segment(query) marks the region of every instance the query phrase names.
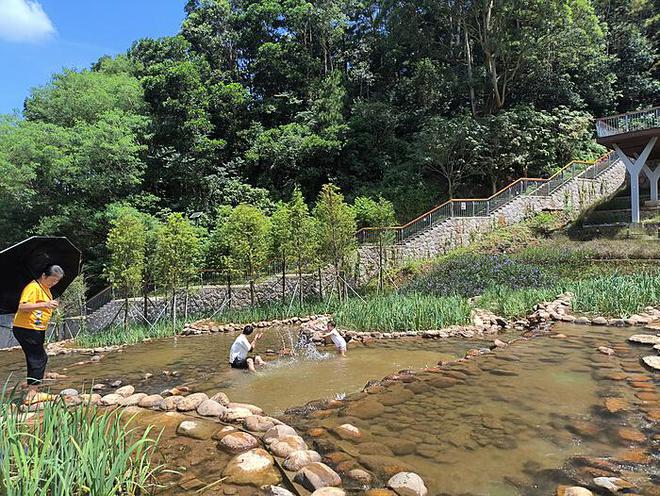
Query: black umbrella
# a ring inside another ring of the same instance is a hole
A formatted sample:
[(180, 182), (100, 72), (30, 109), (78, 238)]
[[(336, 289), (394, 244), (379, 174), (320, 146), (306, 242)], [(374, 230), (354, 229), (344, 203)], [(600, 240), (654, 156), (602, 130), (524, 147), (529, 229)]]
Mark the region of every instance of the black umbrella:
[(20, 296), (23, 289), (29, 282), (39, 278), (48, 265), (60, 265), (66, 274), (51, 290), (54, 298), (59, 297), (80, 272), (81, 258), (81, 252), (66, 237), (46, 237), (36, 236), (27, 239), (0, 252), (0, 314), (15, 313), (18, 307)]

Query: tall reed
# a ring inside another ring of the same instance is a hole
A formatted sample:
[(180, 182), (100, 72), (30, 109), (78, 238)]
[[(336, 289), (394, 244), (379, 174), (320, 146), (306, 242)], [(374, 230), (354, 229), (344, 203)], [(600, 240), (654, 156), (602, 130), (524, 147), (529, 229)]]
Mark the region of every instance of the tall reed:
[(85, 495), (104, 496), (133, 496), (151, 494), (156, 487), (155, 477), (162, 468), (152, 462), (159, 439), (148, 426), (142, 433), (129, 426), (133, 420), (120, 413), (101, 414), (93, 406), (83, 406), (69, 410), (61, 400), (47, 403), (42, 411), (28, 422), (27, 414), (18, 412), (12, 400), (12, 395), (5, 386), (0, 394), (0, 456), (1, 492), (9, 496), (81, 496)]

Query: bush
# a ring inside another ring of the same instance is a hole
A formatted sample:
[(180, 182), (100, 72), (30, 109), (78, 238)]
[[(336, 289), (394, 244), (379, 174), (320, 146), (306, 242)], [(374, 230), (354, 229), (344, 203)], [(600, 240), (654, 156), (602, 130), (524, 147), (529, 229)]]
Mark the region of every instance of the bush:
[(443, 262), (436, 265), (430, 272), (408, 284), (403, 290), (406, 294), (411, 292), (439, 296), (459, 295), (466, 297), (481, 295), (490, 288), (502, 286), (511, 289), (546, 286), (553, 282), (552, 278), (537, 266), (513, 259), (505, 255), (483, 255), (467, 254), (454, 257), (448, 257)]

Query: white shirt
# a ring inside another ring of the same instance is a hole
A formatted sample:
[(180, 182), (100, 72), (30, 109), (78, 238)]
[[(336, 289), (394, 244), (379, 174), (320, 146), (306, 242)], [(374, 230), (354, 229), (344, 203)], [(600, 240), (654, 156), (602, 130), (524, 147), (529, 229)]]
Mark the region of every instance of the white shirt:
[(341, 336), (337, 330), (338, 329), (333, 329), (330, 333), (330, 337), (337, 349), (346, 349), (347, 345), (345, 339)]
[(230, 364), (233, 363), (236, 358), (243, 360), (247, 359), (248, 354), (252, 347), (245, 334), (240, 334), (236, 339), (232, 345), (230, 350), (229, 361)]

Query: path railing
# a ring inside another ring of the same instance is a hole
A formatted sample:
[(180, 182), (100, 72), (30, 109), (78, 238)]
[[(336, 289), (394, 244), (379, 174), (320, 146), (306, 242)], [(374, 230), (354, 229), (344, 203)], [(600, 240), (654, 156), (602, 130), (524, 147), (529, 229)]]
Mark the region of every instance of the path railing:
[(596, 126), (597, 136), (600, 138), (637, 131), (655, 128), (660, 128), (660, 106), (642, 111), (634, 112), (601, 118), (596, 121)]
[(574, 178), (594, 179), (608, 169), (616, 159), (615, 155), (611, 152), (602, 156), (595, 161), (571, 161), (548, 179), (534, 178), (520, 178), (488, 198), (476, 199), (455, 199), (449, 200), (403, 225), (384, 228), (362, 228), (357, 232), (358, 242), (362, 244), (369, 243), (376, 243), (384, 233), (393, 232), (397, 244), (450, 218), (461, 217), (487, 217), (517, 198), (524, 196), (548, 196)]

